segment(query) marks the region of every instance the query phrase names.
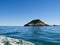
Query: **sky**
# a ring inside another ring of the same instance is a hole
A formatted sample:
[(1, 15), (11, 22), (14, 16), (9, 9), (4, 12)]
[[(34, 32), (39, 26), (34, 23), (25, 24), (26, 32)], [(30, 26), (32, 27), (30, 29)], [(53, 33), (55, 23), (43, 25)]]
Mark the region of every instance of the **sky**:
[(55, 24), (60, 25), (60, 0), (0, 0), (0, 26), (22, 26), (27, 23), (31, 21), (31, 20), (38, 19), (39, 19), (48, 24), (52, 24), (50, 25)]

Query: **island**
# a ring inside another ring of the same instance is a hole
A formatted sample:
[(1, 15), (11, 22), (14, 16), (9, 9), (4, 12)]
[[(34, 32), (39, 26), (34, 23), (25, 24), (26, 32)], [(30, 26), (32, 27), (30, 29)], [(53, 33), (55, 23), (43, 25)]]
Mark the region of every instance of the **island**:
[(34, 19), (36, 20), (33, 20), (23, 26), (50, 26), (39, 19)]

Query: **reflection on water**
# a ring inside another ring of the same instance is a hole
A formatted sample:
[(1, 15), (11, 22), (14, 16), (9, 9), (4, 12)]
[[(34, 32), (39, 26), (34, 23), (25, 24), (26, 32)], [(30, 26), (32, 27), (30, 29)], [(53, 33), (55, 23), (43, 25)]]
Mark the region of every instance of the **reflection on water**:
[(34, 43), (37, 45), (60, 45), (60, 26), (24, 26), (26, 27), (22, 26), (24, 27), (19, 26), (21, 27), (17, 26), (0, 26), (0, 35), (2, 35), (10, 37), (19, 39), (23, 39)]

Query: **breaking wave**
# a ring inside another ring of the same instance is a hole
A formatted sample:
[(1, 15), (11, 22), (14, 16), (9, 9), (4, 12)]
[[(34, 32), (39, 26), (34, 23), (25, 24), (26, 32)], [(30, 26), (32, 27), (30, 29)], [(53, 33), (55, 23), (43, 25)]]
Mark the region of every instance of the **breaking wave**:
[(11, 37), (0, 36), (0, 45), (36, 45), (32, 43), (21, 39), (9, 38)]

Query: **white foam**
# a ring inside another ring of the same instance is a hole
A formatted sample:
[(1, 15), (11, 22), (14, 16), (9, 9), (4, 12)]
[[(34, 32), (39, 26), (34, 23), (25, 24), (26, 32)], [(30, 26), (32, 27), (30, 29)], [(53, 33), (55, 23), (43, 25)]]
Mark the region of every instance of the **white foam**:
[(2, 36), (0, 36), (0, 45), (36, 45), (30, 42), (26, 41), (25, 41), (21, 39), (16, 39), (8, 37)]

